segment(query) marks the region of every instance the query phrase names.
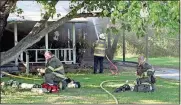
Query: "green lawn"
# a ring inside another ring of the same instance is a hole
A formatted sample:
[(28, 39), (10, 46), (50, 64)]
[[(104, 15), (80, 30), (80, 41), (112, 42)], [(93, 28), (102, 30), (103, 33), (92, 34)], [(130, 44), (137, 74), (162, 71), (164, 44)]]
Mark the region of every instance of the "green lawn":
[[(115, 102), (112, 97), (100, 88), (100, 84), (102, 81), (109, 80), (120, 80), (120, 82), (113, 82), (105, 83), (104, 86), (108, 90), (118, 99), (119, 103), (130, 104), (136, 103), (137, 104), (179, 104), (179, 82), (174, 80), (169, 80), (158, 78), (157, 79), (156, 88), (158, 89), (153, 93), (144, 93), (134, 92), (128, 91), (130, 92), (117, 93), (113, 93), (114, 89), (120, 86), (125, 83), (126, 80), (130, 80), (129, 84), (132, 84), (136, 77), (134, 73), (134, 71), (126, 71), (128, 72), (123, 72), (119, 75), (115, 76), (110, 75), (110, 73), (100, 74), (92, 75), (94, 74), (68, 74), (68, 76), (76, 80), (81, 82), (82, 88), (78, 89), (67, 89), (63, 91), (58, 94), (49, 94), (39, 95), (36, 93), (32, 93), (29, 91), (20, 92), (16, 92), (6, 95), (2, 95), (1, 99), (1, 103), (17, 104), (22, 103), (31, 103), (36, 104), (40, 103), (53, 104), (115, 104)], [(37, 83), (41, 83), (42, 81), (22, 80), (18, 80), (22, 82)], [(3, 78), (2, 81), (10, 80), (9, 79), (9, 78)]]
[[(179, 56), (178, 58), (174, 57), (159, 57), (157, 58), (149, 58), (149, 63), (153, 65), (154, 66), (166, 67), (175, 68), (179, 68)], [(126, 58), (126, 61), (133, 61), (137, 62), (137, 57), (129, 57), (131, 58)], [(116, 57), (115, 60), (121, 60), (122, 62), (122, 58), (118, 57)]]

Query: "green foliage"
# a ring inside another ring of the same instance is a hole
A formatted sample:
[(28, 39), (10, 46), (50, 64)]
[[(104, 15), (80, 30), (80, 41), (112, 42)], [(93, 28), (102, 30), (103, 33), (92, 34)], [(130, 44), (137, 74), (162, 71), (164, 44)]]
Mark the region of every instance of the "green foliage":
[[(44, 16), (46, 14), (45, 18), (46, 17), (50, 17), (49, 16), (53, 18), (53, 16), (56, 12), (56, 8), (55, 7), (58, 1), (56, 0), (50, 0), (52, 1), (48, 0), (36, 0), (37, 2), (37, 3), (41, 4), (42, 7), (41, 12), (41, 16)], [(13, 8), (12, 6), (10, 13), (17, 13), (17, 16), (23, 18), (24, 20), (24, 16), (21, 16), (22, 12), (23, 14), (23, 10), (20, 8), (16, 6), (14, 6)], [(60, 17), (62, 15), (59, 13), (58, 12), (57, 17)]]
[(17, 7), (18, 6), (16, 6), (12, 8), (10, 12), (13, 13), (17, 12), (18, 14), (22, 14), (23, 12), (23, 10), (22, 9)]
[[(149, 58), (152, 57), (169, 57), (167, 56), (174, 57), (178, 57), (180, 53), (179, 52), (179, 38), (178, 40), (179, 34), (177, 37), (173, 36), (168, 37), (168, 35), (164, 33), (162, 33), (159, 37), (155, 35), (149, 36), (148, 39), (148, 44)], [(146, 45), (145, 37), (136, 38), (138, 37), (136, 37), (134, 32), (126, 32), (125, 38), (126, 40), (126, 55), (134, 55), (134, 54), (138, 55), (143, 53), (143, 54), (145, 53)], [(123, 44), (122, 36), (121, 35), (119, 42), (117, 50), (117, 54), (120, 56), (122, 56)], [(151, 32), (151, 30), (148, 31)], [(154, 33), (153, 31), (152, 33)]]
[[(123, 20), (129, 24), (129, 27), (125, 28), (126, 30), (133, 31), (137, 33), (137, 36), (144, 36), (146, 33), (146, 26), (149, 24), (153, 24), (153, 26), (155, 29), (156, 33), (160, 34), (160, 29), (165, 27), (169, 28), (169, 33), (173, 35), (176, 35), (174, 34), (178, 33), (179, 23), (179, 1), (147, 1), (149, 16), (145, 19), (141, 18), (140, 15), (140, 11), (142, 8), (142, 6), (141, 1), (128, 1), (130, 2), (124, 1), (109, 1), (105, 0), (101, 1), (94, 1), (86, 0), (84, 7), (84, 12), (86, 11), (90, 12), (91, 11), (98, 10), (102, 13), (101, 17), (107, 16), (110, 17), (111, 20), (113, 24), (117, 23), (118, 21)], [(77, 0), (73, 0), (72, 3), (77, 3)]]
[(16, 6), (13, 6), (10, 11), (10, 13), (14, 13), (19, 17), (24, 19), (24, 16), (21, 16), (24, 11), (20, 8)]
[[(56, 0), (50, 0), (52, 1), (48, 0), (36, 0), (38, 3), (42, 5), (43, 9), (43, 10), (41, 8), (41, 13), (42, 11), (41, 15), (42, 17), (45, 13), (47, 16), (48, 17), (49, 15), (52, 19), (53, 17), (53, 16), (56, 12), (56, 8), (55, 7), (58, 1)], [(43, 11), (44, 9), (45, 11), (45, 12), (44, 14)], [(60, 14), (56, 14), (59, 16), (60, 16)]]
[(171, 36), (172, 35), (178, 34), (179, 24), (179, 1), (164, 1), (164, 2), (162, 1), (158, 2), (154, 1), (153, 3), (152, 1), (152, 5), (150, 5), (151, 10), (150, 15), (150, 22), (153, 22), (154, 20), (154, 27), (156, 28), (156, 32), (162, 31), (160, 29), (164, 27), (165, 27), (169, 28), (168, 32)]
[[(172, 35), (178, 34), (179, 26), (179, 1), (147, 1), (149, 16), (145, 19), (141, 18), (140, 15), (140, 9), (142, 9), (142, 6), (141, 1), (124, 1), (116, 0), (112, 1), (102, 0), (87, 0), (83, 1), (75, 0), (71, 0), (70, 7), (71, 9), (84, 2), (84, 5), (82, 5), (83, 13), (87, 12), (98, 11), (101, 13), (100, 17), (110, 17), (112, 24), (118, 24), (120, 20), (124, 21), (119, 24), (121, 24), (124, 22), (126, 27), (121, 27), (123, 28), (130, 31), (134, 31), (137, 35), (138, 36), (144, 36), (146, 33), (146, 25), (151, 24), (154, 29), (156, 34), (160, 34), (162, 28), (168, 28), (168, 32), (171, 36)], [(56, 12), (55, 4), (59, 1), (55, 0), (36, 0), (37, 2), (41, 4), (43, 8), (42, 12), (42, 16), (44, 14), (43, 11), (44, 9), (47, 15), (47, 16), (51, 16), (53, 19), (53, 16)], [(11, 10), (13, 12), (17, 11), (18, 14), (20, 14), (24, 11), (21, 9), (15, 8)], [(76, 16), (77, 15), (77, 11), (73, 11), (72, 15)], [(61, 16), (61, 14), (57, 14), (57, 18)], [(120, 27), (118, 27), (112, 30), (118, 29), (119, 31)]]
[[(119, 14), (118, 19), (123, 19), (131, 24), (131, 30), (137, 33), (137, 36), (144, 36), (146, 31), (144, 28), (149, 24), (153, 24), (153, 28), (154, 27), (156, 32), (159, 33), (160, 33), (160, 29), (165, 27), (169, 28), (169, 32), (173, 34), (171, 35), (174, 35), (178, 33), (179, 23), (179, 2), (177, 1), (148, 1), (149, 16), (146, 20), (148, 21), (143, 20), (140, 16), (141, 2), (139, 1), (130, 1), (131, 3), (127, 12), (128, 13), (126, 13)], [(126, 8), (125, 6), (125, 2), (127, 1), (120, 1), (118, 5), (119, 8), (121, 9)], [(117, 13), (117, 10), (116, 10), (112, 13)], [(115, 15), (114, 17), (116, 17)]]

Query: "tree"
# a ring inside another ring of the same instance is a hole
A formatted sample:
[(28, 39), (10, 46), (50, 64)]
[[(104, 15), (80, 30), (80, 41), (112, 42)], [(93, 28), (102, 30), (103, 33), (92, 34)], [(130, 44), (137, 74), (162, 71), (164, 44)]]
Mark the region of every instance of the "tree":
[(121, 31), (118, 31), (114, 29), (116, 27), (109, 27), (107, 30), (107, 49), (106, 53), (109, 59), (112, 60), (114, 57), (114, 55), (116, 51), (118, 42), (120, 38), (119, 39)]
[[(160, 36), (162, 32), (167, 31), (170, 35), (175, 36), (178, 34), (179, 30), (179, 2), (177, 1), (147, 1), (146, 4), (148, 8), (149, 15), (144, 21), (144, 19), (140, 17), (140, 11), (143, 7), (141, 6), (143, 6), (141, 1), (130, 1), (129, 8), (127, 12), (122, 12), (121, 14), (120, 10), (122, 10), (126, 8), (128, 2), (124, 1), (120, 1), (118, 4), (117, 8), (112, 12), (111, 17), (113, 23), (118, 23), (118, 21), (123, 20), (123, 22), (119, 23), (119, 24), (123, 24), (124, 23), (126, 27), (125, 26), (125, 30), (131, 31), (135, 32), (138, 37), (149, 36), (147, 33), (148, 28), (146, 28), (149, 24), (153, 25), (150, 27), (153, 28), (157, 35)], [(148, 51), (146, 51), (146, 55), (148, 55)], [(117, 28), (117, 30), (120, 30), (120, 28)], [(123, 51), (123, 57), (124, 55), (125, 51), (124, 53)], [(124, 26), (122, 29), (124, 30)], [(110, 49), (109, 51), (111, 51)]]
[(3, 35), (3, 31), (4, 31), (7, 24), (7, 19), (9, 16), (9, 15), (11, 8), (15, 7), (17, 0), (1, 0), (0, 3), (0, 40), (1, 42), (1, 38)]
[[(153, 28), (154, 28), (156, 32), (163, 31), (167, 30), (169, 32), (173, 35), (177, 33), (178, 33), (179, 25), (179, 1), (149, 1), (145, 2), (147, 3), (149, 15), (146, 20), (148, 21), (143, 21), (143, 18), (140, 17), (140, 9), (142, 8), (142, 4), (141, 1), (130, 1), (130, 6), (126, 14), (119, 13), (119, 10), (123, 9), (126, 6), (124, 1), (120, 1), (119, 5), (116, 11), (115, 9), (112, 14), (113, 14), (114, 20), (123, 20), (124, 18), (125, 23), (127, 23), (131, 25), (131, 31), (133, 31), (137, 33), (137, 36), (144, 36), (145, 34), (145, 26), (149, 24), (151, 24)], [(165, 28), (164, 30), (162, 29)]]
[[(37, 0), (37, 2), (38, 2), (44, 6), (45, 12), (43, 15), (41, 20), (35, 24), (35, 25), (31, 32), (27, 35), (29, 37), (24, 38), (23, 41), (27, 38), (27, 39), (33, 35), (36, 34), (41, 31), (43, 27), (44, 28), (45, 23), (48, 21), (49, 17), (53, 16), (55, 12), (55, 5), (56, 5), (58, 1), (54, 0), (50, 2), (46, 1), (39, 1)], [(18, 12), (16, 13), (21, 14), (22, 12), (22, 10), (16, 7), (15, 6), (15, 5), (17, 1), (17, 0), (16, 1), (14, 0), (14, 2), (11, 2), (11, 0), (7, 1), (9, 0), (7, 0), (4, 4), (3, 6), (7, 7), (4, 5), (9, 5), (9, 8), (6, 8), (6, 11), (8, 12), (2, 11), (4, 14), (8, 14), (9, 17), (10, 9), (11, 10), (13, 11), (11, 12)], [(12, 54), (13, 55), (15, 54), (12, 52), (11, 51), (14, 51), (12, 47), (12, 50), (11, 49), (6, 52), (1, 54), (2, 57), (1, 56), (1, 61), (7, 59), (5, 60), (7, 60), (6, 64), (7, 63), (10, 61), (12, 61), (5, 58), (6, 59), (2, 59), (7, 56), (4, 56), (4, 54), (9, 54), (10, 58)], [(6, 20), (3, 21), (2, 24), (5, 24), (2, 28), (3, 30), (2, 29), (0, 33), (4, 33), (3, 32), (7, 22), (7, 20), (8, 17), (6, 17)], [(26, 45), (27, 44), (26, 41), (26, 39), (24, 44)], [(12, 57), (13, 60), (16, 57)], [(0, 63), (2, 66), (3, 64), (4, 63)], [(24, 45), (20, 45), (20, 47), (22, 46)], [(1, 34), (2, 37), (3, 34)], [(16, 49), (15, 51), (17, 51)]]
[[(82, 1), (72, 0), (72, 4), (70, 5), (71, 9), (71, 11), (65, 16), (49, 25), (49, 27), (44, 27), (44, 25), (48, 19), (48, 16), (52, 15), (51, 14), (51, 12), (47, 11), (44, 16), (47, 18), (43, 18), (40, 22), (36, 24), (31, 32), (14, 47), (11, 49), (1, 54), (2, 56), (0, 62), (1, 65), (8, 63), (8, 62), (13, 60), (26, 49), (34, 44), (44, 37), (46, 33), (48, 33), (55, 29), (59, 26), (62, 25), (68, 21), (73, 18), (80, 17), (110, 17), (112, 21), (113, 25), (114, 24), (116, 20), (125, 20), (125, 23), (127, 23), (131, 24), (131, 29), (136, 31), (134, 32), (140, 32), (139, 30), (141, 25), (142, 19), (139, 18), (139, 12), (141, 5), (141, 3), (137, 1), (129, 1), (131, 2), (115, 0), (116, 1), (109, 1), (105, 0), (101, 1), (96, 0), (94, 1), (88, 0)], [(161, 18), (157, 16), (153, 13), (157, 13), (156, 9), (158, 9), (162, 2), (158, 3), (156, 3), (153, 1), (149, 1), (149, 5), (154, 6), (149, 8), (154, 10), (156, 10), (151, 12), (153, 12), (149, 19), (148, 19), (150, 23), (154, 22), (155, 27), (160, 27), (165, 25), (166, 23), (166, 26), (170, 27), (171, 22), (166, 22), (164, 21), (171, 20), (176, 20), (175, 25), (178, 21), (180, 19), (176, 16), (178, 13), (174, 11), (173, 10), (177, 10), (179, 5), (177, 6), (178, 2), (175, 2), (169, 1), (165, 4), (169, 6), (165, 6), (165, 11), (175, 6), (177, 7), (171, 11), (170, 12), (174, 15), (169, 19), (167, 18), (162, 21), (157, 21)], [(54, 5), (49, 4), (54, 2), (48, 2), (48, 0), (44, 1), (43, 2), (49, 7), (54, 7), (56, 6)], [(91, 12), (95, 10), (101, 10), (97, 13), (93, 13)], [(126, 6), (129, 2), (130, 7), (128, 10)], [(81, 9), (83, 9), (84, 10), (80, 13), (76, 12)], [(160, 25), (161, 23), (165, 23), (164, 25)], [(164, 11), (159, 11), (160, 14)], [(166, 13), (163, 16), (169, 15)], [(49, 9), (52, 10), (56, 10), (54, 9)], [(154, 18), (154, 19), (151, 18), (155, 17)], [(179, 27), (174, 27), (177, 28)]]

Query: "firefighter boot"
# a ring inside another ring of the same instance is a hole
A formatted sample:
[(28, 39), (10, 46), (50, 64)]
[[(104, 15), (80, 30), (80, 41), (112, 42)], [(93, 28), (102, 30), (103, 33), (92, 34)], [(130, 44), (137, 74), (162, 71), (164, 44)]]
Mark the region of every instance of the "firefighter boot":
[(67, 82), (64, 80), (62, 80), (61, 84), (60, 82), (61, 86), (60, 88), (62, 88), (62, 90), (65, 90), (67, 86)]

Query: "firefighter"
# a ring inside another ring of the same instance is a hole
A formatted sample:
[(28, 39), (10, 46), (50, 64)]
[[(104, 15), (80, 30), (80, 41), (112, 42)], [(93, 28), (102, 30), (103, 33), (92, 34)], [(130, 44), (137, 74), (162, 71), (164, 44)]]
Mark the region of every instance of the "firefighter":
[(58, 86), (61, 84), (62, 87), (59, 87), (63, 90), (66, 88), (67, 84), (65, 80), (66, 79), (68, 78), (65, 76), (63, 64), (61, 63), (59, 59), (50, 52), (48, 51), (47, 53), (46, 51), (44, 55), (46, 60), (47, 60), (45, 73), (44, 77), (45, 79), (45, 83), (49, 85), (53, 85)]
[(106, 45), (105, 36), (103, 33), (99, 35), (99, 40), (96, 41), (93, 46), (94, 46), (94, 72), (92, 73), (96, 74), (97, 72), (98, 62), (100, 65), (100, 69), (99, 73), (103, 73), (103, 62), (105, 55)]
[[(137, 85), (140, 85), (141, 86), (140, 84), (145, 83), (149, 83), (151, 86), (150, 91), (152, 91), (152, 93), (155, 89), (155, 85), (154, 85), (156, 81), (156, 79), (154, 75), (155, 71), (153, 67), (149, 64), (145, 62), (145, 59), (143, 55), (142, 55), (138, 57), (138, 61), (137, 74), (138, 78), (136, 79), (137, 83)], [(145, 85), (142, 85), (142, 87), (143, 86)], [(140, 91), (142, 91), (141, 89)]]
[(145, 62), (145, 59), (143, 55), (140, 55), (138, 58), (138, 62), (137, 71), (137, 75), (141, 77), (143, 77), (147, 75), (147, 71), (150, 70), (154, 69), (153, 68), (151, 65)]

